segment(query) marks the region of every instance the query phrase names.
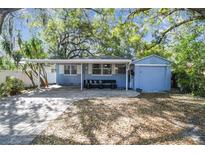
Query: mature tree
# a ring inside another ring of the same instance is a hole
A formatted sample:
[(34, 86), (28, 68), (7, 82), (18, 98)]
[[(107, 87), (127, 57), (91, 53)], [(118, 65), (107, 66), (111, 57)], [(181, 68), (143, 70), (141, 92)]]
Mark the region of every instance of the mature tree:
[[(43, 29), (42, 31), (43, 37), (45, 41), (48, 46), (49, 53), (55, 58), (70, 58), (101, 55), (103, 54), (110, 55), (126, 57), (131, 57), (138, 50), (142, 50), (143, 42), (142, 44), (141, 39), (142, 35), (138, 35), (139, 31), (139, 27), (133, 22), (124, 23), (122, 19), (124, 14), (116, 16), (116, 11), (120, 11), (113, 9), (51, 9), (47, 11), (47, 16), (38, 17), (31, 25), (34, 27), (39, 26)], [(41, 21), (45, 21), (46, 20), (45, 26)], [(41, 19), (46, 17), (46, 19)]]
[[(139, 18), (139, 17), (143, 16), (144, 20), (144, 25), (146, 25), (146, 22), (149, 22), (151, 26), (157, 26), (157, 30), (156, 28), (152, 35), (153, 35), (154, 39), (153, 42), (146, 47), (147, 49), (151, 48), (156, 45), (159, 44), (166, 39), (167, 35), (174, 30), (179, 27), (184, 25), (196, 23), (196, 25), (199, 25), (205, 21), (205, 9), (198, 8), (196, 9), (192, 8), (188, 9), (183, 8), (167, 9), (157, 9), (143, 8), (141, 9), (134, 9), (130, 14), (127, 21), (132, 20), (135, 18)], [(147, 16), (147, 21), (146, 19)]]
[(196, 95), (205, 96), (205, 44), (204, 39), (205, 39), (204, 35), (201, 35), (205, 29), (204, 25), (201, 27), (197, 27), (194, 29), (190, 29), (186, 32), (185, 30), (183, 34), (184, 35), (177, 35), (175, 39), (176, 44), (175, 42), (172, 47), (171, 45), (171, 50), (173, 51), (174, 59), (174, 65), (173, 63), (174, 72), (177, 76), (177, 79), (179, 84), (181, 88), (184, 92), (190, 92)]
[[(43, 47), (42, 46), (42, 41), (36, 38), (32, 38), (31, 40), (24, 42), (23, 42), (19, 40), (18, 42), (20, 43), (19, 45), (19, 49), (16, 50), (12, 49), (11, 48), (11, 42), (5, 38), (4, 39), (2, 42), (2, 47), (6, 53), (11, 59), (10, 63), (12, 60), (13, 62), (13, 63), (17, 69), (22, 69), (23, 72), (27, 75), (31, 82), (34, 87), (36, 86), (35, 82), (35, 78), (36, 80), (38, 76), (38, 69), (40, 69), (40, 77), (41, 85), (46, 86), (48, 86), (47, 75), (46, 73), (43, 65), (39, 65), (30, 63), (27, 63), (23, 64), (19, 63), (22, 58), (36, 59), (37, 58), (46, 58), (47, 56), (47, 55), (44, 51)], [(19, 39), (21, 39), (20, 37)]]
[(49, 53), (55, 58), (63, 58), (67, 59), (70, 58), (81, 57), (87, 55), (92, 55), (92, 52), (90, 48), (90, 44), (94, 43), (93, 34), (92, 36), (93, 30), (93, 29), (88, 16), (87, 18), (89, 12), (86, 12), (86, 10), (80, 9), (57, 9), (53, 10), (55, 14), (52, 18), (48, 19), (46, 27), (43, 27), (43, 36), (48, 44), (49, 49)]

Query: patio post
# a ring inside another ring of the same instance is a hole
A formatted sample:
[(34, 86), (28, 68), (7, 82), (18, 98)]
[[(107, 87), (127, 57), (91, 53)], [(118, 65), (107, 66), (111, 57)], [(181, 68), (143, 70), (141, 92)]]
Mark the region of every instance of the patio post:
[(38, 64), (38, 89), (40, 89), (40, 66), (38, 62), (37, 66)]
[(128, 64), (126, 64), (126, 92), (128, 89)]
[(81, 62), (81, 92), (83, 89), (83, 64)]

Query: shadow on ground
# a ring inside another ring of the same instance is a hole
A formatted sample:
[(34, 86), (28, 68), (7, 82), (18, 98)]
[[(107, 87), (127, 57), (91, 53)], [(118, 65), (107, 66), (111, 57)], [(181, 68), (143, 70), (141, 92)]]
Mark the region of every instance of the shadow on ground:
[(143, 94), (138, 98), (119, 98), (115, 97), (106, 99), (90, 99), (78, 101), (68, 108), (65, 113), (49, 124), (49, 127), (33, 140), (32, 144), (205, 144), (205, 99), (199, 98), (195, 98), (190, 96), (177, 94)]
[[(63, 113), (73, 102), (81, 100), (86, 99), (97, 97), (103, 99), (114, 97), (126, 97), (135, 96), (139, 93), (132, 91), (127, 92), (124, 90), (88, 90), (82, 91), (77, 87), (58, 87), (54, 88), (43, 89), (40, 91), (33, 91), (20, 95), (4, 98), (0, 98), (0, 144), (29, 144), (35, 137), (37, 135), (43, 131), (47, 126), (49, 122), (55, 119)], [(83, 121), (84, 116), (81, 120)]]

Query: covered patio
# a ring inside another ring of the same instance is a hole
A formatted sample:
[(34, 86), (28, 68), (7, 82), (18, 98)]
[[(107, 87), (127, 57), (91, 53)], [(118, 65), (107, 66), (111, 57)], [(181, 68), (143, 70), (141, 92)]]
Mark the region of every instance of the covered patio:
[[(83, 67), (84, 65), (93, 64), (124, 64), (126, 66), (125, 69), (125, 75), (126, 77), (125, 82), (125, 86), (126, 92), (128, 89), (128, 72), (130, 67), (131, 61), (130, 59), (90, 59), (92, 58), (87, 59), (81, 58), (77, 58), (79, 59), (25, 59), (20, 62), (23, 63), (34, 63), (38, 65), (39, 64), (51, 64), (62, 65), (75, 64), (80, 65), (80, 89), (83, 90), (84, 84), (83, 86), (84, 82), (83, 79), (85, 74), (83, 72)], [(38, 71), (38, 89), (40, 89), (40, 68)], [(100, 80), (102, 76), (94, 76), (99, 80)], [(106, 74), (104, 77), (106, 78)]]

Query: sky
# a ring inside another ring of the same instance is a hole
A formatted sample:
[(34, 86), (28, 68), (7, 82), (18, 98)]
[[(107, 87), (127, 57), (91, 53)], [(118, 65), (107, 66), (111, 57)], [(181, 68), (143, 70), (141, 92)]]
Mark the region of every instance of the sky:
[[(34, 9), (22, 9), (16, 12), (15, 13), (14, 24), (15, 22), (15, 29), (20, 31), (21, 35), (22, 35), (22, 39), (25, 41), (29, 40), (32, 36), (32, 32), (31, 31), (35, 30), (33, 29), (31, 30), (27, 22), (27, 20), (29, 21), (33, 19), (28, 16), (35, 16), (36, 14), (35, 15), (36, 10)], [(129, 10), (127, 9), (123, 9), (123, 12), (119, 9), (116, 9), (116, 20), (122, 13), (125, 15), (121, 17), (123, 22), (127, 19), (128, 14), (130, 14)], [(153, 39), (152, 34), (151, 32), (150, 32), (148, 32), (146, 36), (144, 38), (145, 41), (149, 42)], [(142, 18), (136, 18), (133, 20), (137, 23), (144, 22), (143, 20), (145, 20)], [(151, 31), (152, 28), (153, 27), (148, 27), (150, 31)], [(26, 18), (22, 18), (21, 16), (23, 15), (25, 17), (26, 15)], [(93, 16), (92, 12), (90, 15), (91, 16)], [(42, 29), (38, 29), (37, 31), (41, 30)], [(1, 52), (1, 48), (0, 50)]]
[[(19, 29), (21, 32), (23, 40), (29, 40), (32, 36), (32, 32), (31, 34), (30, 29), (28, 25), (26, 20), (25, 19), (21, 19), (17, 18), (15, 19), (16, 29)], [(23, 13), (34, 15), (35, 13), (34, 9), (25, 9), (22, 11), (18, 11), (21, 12), (25, 12)], [(149, 34), (144, 38), (146, 41), (150, 41), (152, 38), (151, 33)], [(121, 13), (119, 9), (116, 9), (116, 18), (118, 18)], [(125, 21), (127, 18), (127, 16), (123, 16), (122, 20)], [(125, 10), (123, 10), (125, 14), (126, 13), (128, 14), (129, 12)], [(136, 20), (136, 22), (140, 22), (138, 21), (137, 20), (139, 20), (140, 19), (136, 19)], [(31, 20), (29, 17), (28, 20)]]

